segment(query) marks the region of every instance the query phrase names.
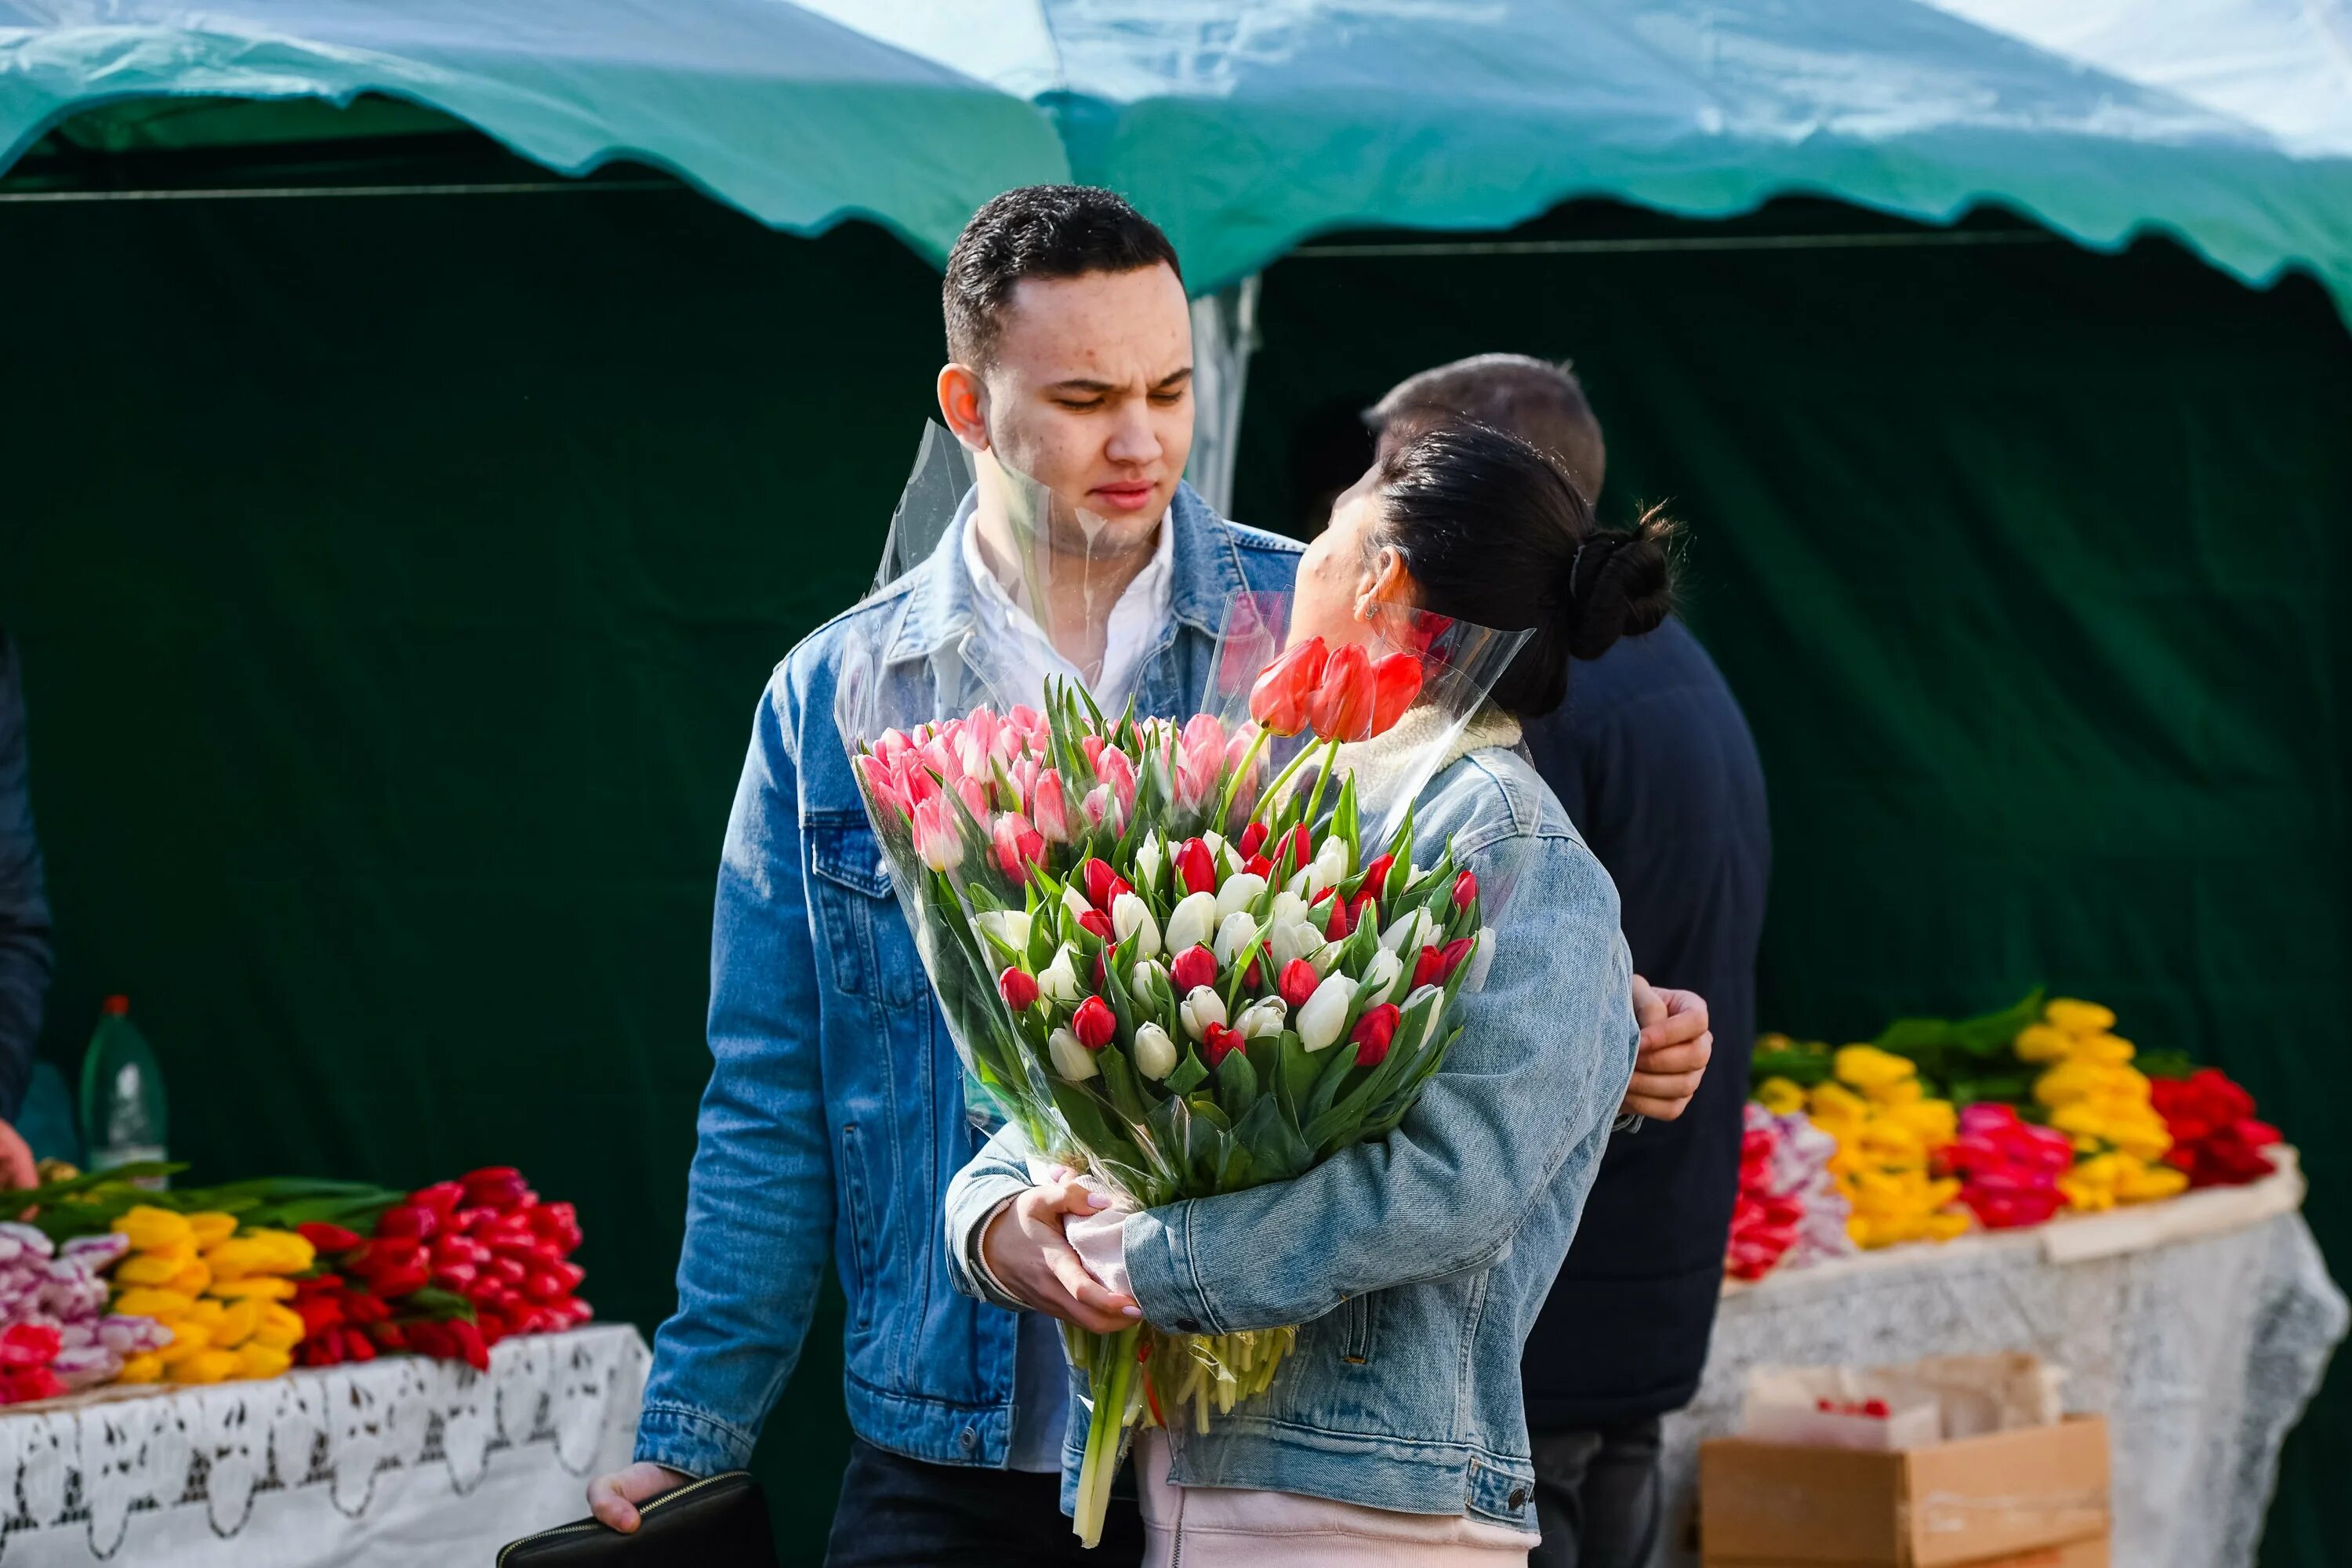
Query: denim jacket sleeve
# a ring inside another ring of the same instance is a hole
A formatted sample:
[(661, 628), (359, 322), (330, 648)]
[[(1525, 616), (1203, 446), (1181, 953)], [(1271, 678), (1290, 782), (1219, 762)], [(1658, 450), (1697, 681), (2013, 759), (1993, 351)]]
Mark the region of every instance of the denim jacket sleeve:
[(32, 1070), (52, 963), (50, 917), (29, 800), (25, 713), (13, 646), (0, 636), (0, 1121), (16, 1118)]
[(776, 680), (763, 696), (727, 831), (716, 894), (708, 1040), (714, 1065), (701, 1104), (688, 1185), (687, 1227), (677, 1279), (678, 1310), (659, 1329), (635, 1455), (698, 1476), (741, 1467), (796, 1362), (819, 1289), (833, 1224), (835, 1195), (820, 1071), (815, 963), (808, 921), (796, 768), (796, 727), (786, 681)]
[(944, 1202), (946, 1256), (950, 1280), (961, 1293), (999, 1306), (1026, 1310), (1024, 1304), (999, 1289), (979, 1259), (979, 1249), (986, 1223), (1001, 1205), (1031, 1185), (1027, 1162), (1036, 1152), (1026, 1135), (1010, 1122), (1001, 1126), (966, 1166), (952, 1179)]
[[(1482, 879), (1507, 851), (1521, 879), (1509, 901), (1485, 986), (1462, 1003), (1463, 1034), (1403, 1122), (1383, 1141), (1355, 1145), (1289, 1181), (1145, 1211), (1127, 1219), (1122, 1238), (1133, 1291), (1150, 1322), (1180, 1330), (1222, 1332), (1311, 1321), (1352, 1295), (1464, 1273), (1490, 1264), (1503, 1255), (1519, 1224), (1571, 1157), (1595, 1163), (1632, 1071), (1636, 1035), (1614, 887), (1590, 852), (1565, 831), (1506, 837), (1468, 856)], [(1294, 1244), (1303, 1235), (1317, 1237), (1306, 1254)]]

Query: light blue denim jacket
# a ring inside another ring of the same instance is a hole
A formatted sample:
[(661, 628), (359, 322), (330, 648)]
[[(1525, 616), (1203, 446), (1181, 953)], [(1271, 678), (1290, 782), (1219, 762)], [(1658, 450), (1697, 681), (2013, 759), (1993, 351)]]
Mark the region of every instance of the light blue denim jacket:
[[(872, 1444), (920, 1459), (1003, 1468), (1013, 1426), (1016, 1316), (954, 1291), (941, 1244), (945, 1184), (981, 1144), (963, 1105), (960, 1064), (936, 1006), (853, 779), (834, 718), (835, 679), (844, 644), (864, 635), (886, 648), (891, 679), (929, 681), (928, 660), (971, 625), (970, 585), (950, 529), (937, 552), (893, 584), (811, 635), (780, 664), (761, 699), (725, 839), (715, 904), (708, 1037), (714, 1068), (701, 1104), (675, 1314), (659, 1329), (635, 1454), (698, 1476), (741, 1466), (795, 1364), (830, 1252), (846, 1298), (845, 1394), (852, 1427)], [(1187, 488), (1180, 488), (1170, 516), (1175, 531), (1171, 620), (1137, 683), (1139, 710), (1179, 715), (1198, 702), (1230, 595), (1244, 588), (1288, 590), (1297, 563), (1296, 543), (1223, 522)]]
[[(1209, 1434), (1172, 1434), (1174, 1483), (1279, 1490), (1404, 1511), (1466, 1515), (1533, 1531), (1533, 1477), (1519, 1375), (1522, 1345), (1564, 1258), (1633, 1069), (1637, 1038), (1616, 889), (1532, 767), (1518, 752), (1488, 746), (1450, 763), (1421, 792), (1415, 837), (1428, 860), (1446, 834), (1486, 888), (1514, 877), (1486, 984), (1462, 1001), (1464, 1033), (1402, 1123), (1383, 1142), (1352, 1147), (1293, 1180), (1138, 1213), (1124, 1222), (1123, 1248), (1134, 1292), (1150, 1322), (1175, 1331), (1221, 1331), (1302, 1324), (1297, 1342), (1266, 1394), (1216, 1419)], [(1022, 1134), (1002, 1130), (950, 1187), (947, 1238), (960, 1289), (991, 1294), (971, 1252), (988, 1215), (1027, 1183)], [(1075, 1492), (1084, 1424), (1074, 1418), (1065, 1458), (1065, 1504)]]

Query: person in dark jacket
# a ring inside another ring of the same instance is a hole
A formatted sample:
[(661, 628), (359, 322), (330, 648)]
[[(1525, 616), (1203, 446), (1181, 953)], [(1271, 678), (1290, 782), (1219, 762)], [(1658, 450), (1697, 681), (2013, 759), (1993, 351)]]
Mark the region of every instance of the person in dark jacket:
[(31, 1079), (51, 966), (50, 919), (29, 802), (25, 711), (16, 650), (5, 633), (0, 633), (0, 1184), (19, 1188), (35, 1184), (32, 1155), (14, 1126)]
[[(1719, 1049), (1686, 1105), (1663, 1077), (1645, 1100), (1640, 1075), (1626, 1107), (1647, 1119), (1613, 1135), (1567, 1259), (1525, 1347), (1522, 1367), (1542, 1539), (1530, 1568), (1637, 1568), (1648, 1561), (1659, 1531), (1659, 1420), (1694, 1395), (1706, 1361), (1737, 1184), (1748, 1058), (1755, 1032), (1755, 970), (1770, 858), (1762, 767), (1742, 711), (1718, 668), (1685, 625), (1672, 620), (1573, 668), (1566, 705), (1525, 730), (1534, 763), (1620, 890), (1622, 926), (1636, 968), (1654, 984), (1706, 996)], [(1383, 448), (1434, 423), (1465, 418), (1517, 435), (1551, 454), (1591, 500), (1598, 500), (1606, 462), (1602, 430), (1569, 367), (1515, 354), (1484, 354), (1422, 373), (1399, 384), (1366, 415)]]

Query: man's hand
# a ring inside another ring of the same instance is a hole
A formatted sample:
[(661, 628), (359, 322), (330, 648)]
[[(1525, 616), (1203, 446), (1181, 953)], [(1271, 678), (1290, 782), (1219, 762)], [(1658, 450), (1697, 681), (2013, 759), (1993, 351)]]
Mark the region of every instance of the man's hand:
[(650, 1461), (637, 1461), (620, 1470), (594, 1478), (588, 1486), (587, 1498), (593, 1518), (612, 1529), (624, 1533), (635, 1532), (641, 1521), (637, 1505), (695, 1479), (689, 1475)]
[(26, 1190), (41, 1184), (37, 1171), (35, 1159), (27, 1143), (10, 1123), (0, 1121), (0, 1185), (8, 1190)]
[(1633, 1004), (1641, 1033), (1634, 1072), (1622, 1107), (1623, 1112), (1662, 1121), (1677, 1120), (1699, 1089), (1713, 1047), (1705, 999), (1693, 992), (1654, 988), (1639, 974), (1633, 976)]
[(1111, 1205), (1114, 1200), (1069, 1178), (1027, 1188), (992, 1216), (982, 1233), (981, 1249), (987, 1268), (1003, 1288), (1034, 1310), (1099, 1333), (1112, 1333), (1133, 1326), (1142, 1314), (1131, 1297), (1112, 1291), (1092, 1278), (1062, 1229), (1066, 1216), (1090, 1214)]

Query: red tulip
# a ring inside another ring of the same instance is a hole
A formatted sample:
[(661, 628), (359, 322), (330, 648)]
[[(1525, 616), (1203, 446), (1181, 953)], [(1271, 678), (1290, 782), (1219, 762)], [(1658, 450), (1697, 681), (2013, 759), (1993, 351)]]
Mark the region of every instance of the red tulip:
[(1194, 945), (1174, 958), (1170, 966), (1170, 982), (1175, 995), (1182, 998), (1200, 986), (1214, 984), (1218, 966), (1213, 951), (1205, 945)]
[(1306, 867), (1313, 858), (1312, 836), (1303, 822), (1290, 829), (1277, 847), (1273, 860), (1279, 872), (1286, 878)]
[(1100, 909), (1089, 909), (1076, 921), (1080, 927), (1108, 943), (1115, 941), (1115, 931), (1109, 915)]
[(1454, 884), (1452, 895), (1454, 905), (1458, 910), (1466, 910), (1477, 897), (1478, 889), (1477, 879), (1474, 871), (1465, 869), (1457, 876)]
[(423, 1238), (431, 1237), (438, 1226), (440, 1216), (432, 1210), (415, 1205), (403, 1204), (386, 1209), (378, 1220), (375, 1233), (381, 1237), (405, 1237)]
[(1395, 861), (1392, 856), (1384, 854), (1375, 858), (1365, 865), (1360, 883), (1360, 889), (1369, 889), (1376, 896), (1381, 893), (1389, 872)]
[(1026, 884), (1034, 874), (1034, 866), (1044, 858), (1046, 839), (1018, 812), (1008, 812), (998, 818), (992, 830), (992, 845), (1000, 866), (1007, 877), (1020, 884)]
[(1349, 644), (1330, 654), (1321, 679), (1306, 709), (1308, 723), (1319, 738), (1352, 742), (1369, 738), (1376, 690), (1370, 658), (1361, 645)]
[(1294, 1013), (1302, 1007), (1320, 984), (1321, 978), (1311, 963), (1302, 958), (1293, 960), (1284, 967), (1278, 981), (1278, 993)]
[(1323, 640), (1317, 636), (1286, 649), (1259, 676), (1250, 693), (1251, 717), (1266, 731), (1276, 736), (1293, 735), (1307, 726), (1308, 703), (1324, 677), (1328, 653)]
[(1220, 1065), (1226, 1056), (1246, 1045), (1246, 1039), (1238, 1030), (1223, 1024), (1211, 1024), (1205, 1031), (1204, 1042), (1208, 1065), (1213, 1068)]
[(1375, 690), (1369, 734), (1381, 735), (1393, 726), (1417, 698), (1423, 687), (1423, 671), (1419, 659), (1411, 654), (1395, 652), (1372, 663)]
[(1108, 1005), (1100, 996), (1089, 996), (1081, 1003), (1073, 1015), (1071, 1027), (1080, 1043), (1090, 1050), (1100, 1050), (1108, 1045), (1116, 1033), (1118, 1020)]
[(1267, 824), (1253, 820), (1247, 825), (1238, 842), (1237, 851), (1245, 860), (1256, 856), (1264, 847), (1270, 833)]
[(464, 1200), (465, 1188), (462, 1183), (446, 1180), (411, 1193), (406, 1200), (408, 1204), (430, 1209), (446, 1220)]
[(296, 1226), (297, 1233), (310, 1243), (316, 1252), (322, 1255), (336, 1254), (351, 1250), (360, 1246), (362, 1238), (354, 1232), (341, 1226), (321, 1222), (310, 1222)]
[(1244, 867), (1244, 872), (1270, 880), (1274, 875), (1274, 863), (1262, 854), (1247, 858)]
[(1008, 1007), (1017, 1014), (1026, 1011), (1035, 1005), (1040, 994), (1039, 984), (1035, 978), (1019, 968), (1008, 966), (999, 976), (1000, 994)]
[(1442, 981), (1444, 972), (1444, 953), (1437, 946), (1423, 946), (1414, 961), (1412, 985), (1416, 988)]
[(1175, 857), (1176, 868), (1187, 893), (1213, 892), (1217, 889), (1214, 857), (1202, 838), (1195, 837), (1186, 841)]
[(1054, 843), (1069, 843), (1073, 838), (1069, 808), (1062, 779), (1057, 770), (1047, 767), (1037, 775), (1032, 802), (1034, 825), (1045, 839)]
[(1090, 858), (1084, 868), (1085, 893), (1089, 901), (1101, 910), (1109, 912), (1118, 896), (1133, 890), (1130, 884), (1116, 873), (1108, 864), (1097, 858)]
[(1360, 1066), (1374, 1066), (1383, 1060), (1388, 1053), (1401, 1017), (1400, 1009), (1393, 1004), (1383, 1003), (1368, 1010), (1360, 1019), (1349, 1037), (1357, 1048), (1356, 1063)]
[(1465, 936), (1447, 942), (1441, 952), (1442, 961), (1438, 976), (1439, 984), (1450, 980), (1462, 964), (1471, 954), (1476, 944), (1476, 938)]
[(1377, 884), (1368, 879), (1365, 884), (1351, 900), (1333, 896), (1331, 915), (1326, 929), (1327, 939), (1336, 941), (1346, 939), (1365, 918), (1368, 909), (1374, 921), (1378, 919)]

